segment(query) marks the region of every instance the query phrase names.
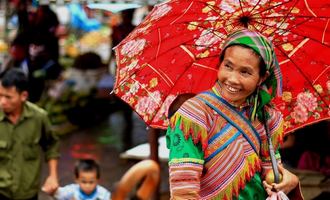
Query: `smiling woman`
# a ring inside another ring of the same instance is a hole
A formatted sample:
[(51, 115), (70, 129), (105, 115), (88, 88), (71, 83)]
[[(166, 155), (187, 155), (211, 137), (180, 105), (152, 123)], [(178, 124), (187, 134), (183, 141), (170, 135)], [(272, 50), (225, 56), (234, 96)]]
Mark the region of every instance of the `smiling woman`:
[(229, 47), (225, 50), (224, 57), (219, 68), (218, 75), (218, 79), (220, 84), (221, 90), (221, 96), (229, 102), (234, 105), (240, 105), (245, 102), (246, 98), (252, 94), (256, 89), (264, 80), (267, 77), (260, 74), (260, 63), (259, 56), (256, 55), (252, 49), (241, 46), (235, 45)]
[[(280, 166), (279, 170), (283, 177), (282, 182), (269, 184), (264, 180), (266, 176), (273, 173), (269, 148), (267, 138), (271, 137), (271, 145), (278, 149), (283, 137), (283, 120), (280, 112), (271, 107), (270, 100), (275, 96), (276, 92), (280, 93), (281, 79), (279, 68), (272, 44), (261, 34), (246, 29), (242, 29), (229, 35), (222, 48), (223, 50), (220, 55), (220, 65), (217, 75), (218, 79), (212, 88), (193, 97), (185, 102), (171, 118), (167, 134), (167, 146), (170, 150), (169, 160), (169, 171), (171, 199), (265, 199), (269, 196), (277, 194), (271, 191), (272, 187), (279, 191), (290, 192), (298, 185), (298, 178)], [(280, 163), (280, 154), (276, 153), (277, 162)], [(274, 91), (269, 94), (269, 90)]]

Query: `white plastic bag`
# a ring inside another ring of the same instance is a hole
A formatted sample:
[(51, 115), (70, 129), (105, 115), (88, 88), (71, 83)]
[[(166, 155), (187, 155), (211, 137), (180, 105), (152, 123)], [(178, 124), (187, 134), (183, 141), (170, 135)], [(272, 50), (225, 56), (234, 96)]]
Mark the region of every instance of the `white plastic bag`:
[(273, 195), (266, 198), (268, 199), (265, 200), (289, 200), (289, 199), (284, 192), (280, 191), (276, 193), (273, 193)]

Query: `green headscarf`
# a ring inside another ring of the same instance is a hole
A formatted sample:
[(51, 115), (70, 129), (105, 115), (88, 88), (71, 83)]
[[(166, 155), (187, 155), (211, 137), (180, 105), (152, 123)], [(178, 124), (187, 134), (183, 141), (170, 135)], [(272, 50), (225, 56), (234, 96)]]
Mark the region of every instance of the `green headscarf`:
[(222, 48), (224, 50), (228, 47), (234, 45), (243, 45), (248, 47), (254, 50), (257, 54), (261, 56), (265, 64), (266, 69), (269, 73), (269, 77), (261, 84), (259, 89), (251, 95), (248, 99), (248, 101), (254, 104), (252, 113), (250, 117), (253, 121), (257, 115), (259, 120), (263, 121), (263, 107), (267, 104), (277, 95), (282, 95), (282, 77), (279, 65), (275, 53), (272, 43), (264, 36), (257, 32), (246, 29), (242, 29), (229, 34)]

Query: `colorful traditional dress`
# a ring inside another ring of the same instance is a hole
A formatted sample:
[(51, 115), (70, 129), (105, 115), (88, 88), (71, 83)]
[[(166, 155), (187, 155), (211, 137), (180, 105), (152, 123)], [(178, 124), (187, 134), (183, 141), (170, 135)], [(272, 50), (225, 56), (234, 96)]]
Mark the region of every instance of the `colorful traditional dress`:
[[(271, 163), (268, 151), (267, 137), (263, 124), (257, 119), (251, 123), (247, 120), (250, 115), (251, 110), (251, 106), (247, 105), (236, 108), (220, 97), (220, 86), (217, 82), (210, 90), (205, 93), (201, 93), (185, 102), (170, 120), (171, 127), (167, 130), (167, 145), (170, 150), (169, 174), (172, 199), (260, 199), (264, 200), (267, 196), (262, 184), (261, 174), (267, 170), (271, 169)], [(271, 108), (267, 107), (267, 111), (271, 117), (268, 120), (268, 126), (275, 150), (279, 148), (279, 144), (282, 140), (283, 121), (281, 113)], [(280, 160), (280, 154), (276, 153), (277, 159)]]

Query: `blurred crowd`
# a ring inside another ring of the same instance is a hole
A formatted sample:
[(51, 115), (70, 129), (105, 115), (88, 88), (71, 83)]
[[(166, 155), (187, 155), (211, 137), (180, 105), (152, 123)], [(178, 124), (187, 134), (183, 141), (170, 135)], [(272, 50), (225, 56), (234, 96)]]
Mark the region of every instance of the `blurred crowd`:
[[(67, 37), (70, 31), (78, 36), (100, 28), (102, 21), (98, 20), (94, 17), (93, 12), (84, 4), (68, 4), (67, 8), (71, 13), (71, 21), (69, 25), (65, 26), (61, 23), (57, 14), (60, 11), (55, 12), (50, 5), (41, 3), (37, 6), (33, 5), (35, 1), (11, 1), (14, 11), (11, 18), (17, 20), (17, 30), (11, 37), (9, 43), (9, 55), (0, 67), (0, 73), (3, 73), (9, 69), (14, 68), (22, 69), (29, 78), (29, 101), (35, 103), (43, 108), (49, 113), (50, 119), (54, 129), (60, 134), (64, 134), (82, 126), (92, 125), (101, 120), (109, 114), (117, 110), (123, 110), (127, 127), (125, 127), (125, 132), (130, 132), (132, 125), (131, 117), (132, 113), (131, 109), (112, 95), (110, 95), (114, 82), (114, 68), (111, 73), (108, 65), (114, 65), (113, 53), (108, 50), (108, 56), (100, 55), (99, 51), (87, 51), (76, 53), (69, 58), (73, 61), (68, 65), (63, 66), (61, 59), (67, 56), (60, 52), (60, 41), (62, 36)], [(110, 27), (109, 41), (107, 44), (109, 50), (116, 45), (132, 31), (136, 25), (132, 24), (134, 9), (123, 10), (119, 15), (112, 16), (110, 22), (105, 25)], [(127, 148), (131, 145), (130, 133), (128, 133), (126, 138)]]
[[(94, 125), (106, 118), (110, 114), (118, 110), (122, 111), (125, 119), (123, 138), (123, 149), (132, 148), (132, 111), (130, 107), (110, 93), (114, 84), (114, 79), (108, 66), (113, 60), (110, 54), (107, 61), (96, 51), (86, 51), (73, 55), (71, 64), (64, 66), (61, 62), (62, 57), (67, 56), (60, 53), (60, 39), (71, 31), (78, 35), (99, 28), (101, 23), (95, 19), (89, 18), (91, 14), (87, 12), (83, 15), (76, 12), (88, 11), (84, 5), (77, 4), (68, 6), (71, 11), (75, 9), (75, 26), (62, 28), (58, 15), (49, 4), (34, 5), (36, 1), (9, 1), (14, 10), (10, 17), (11, 22), (17, 20), (17, 26), (15, 32), (9, 38), (8, 57), (1, 62), (0, 71), (0, 164), (0, 199), (20, 199), (33, 200), (38, 199), (39, 183), (41, 172), (42, 150), (48, 165), (48, 175), (42, 186), (42, 190), (58, 199), (76, 198), (81, 199), (110, 199), (110, 192), (97, 184), (100, 177), (99, 166), (94, 160), (80, 160), (75, 169), (76, 184), (72, 184), (64, 187), (59, 187), (57, 167), (59, 156), (59, 136), (78, 128)], [(109, 49), (116, 45), (136, 27), (132, 23), (134, 9), (122, 11), (120, 20), (116, 23), (111, 24), (112, 34), (109, 35)]]

